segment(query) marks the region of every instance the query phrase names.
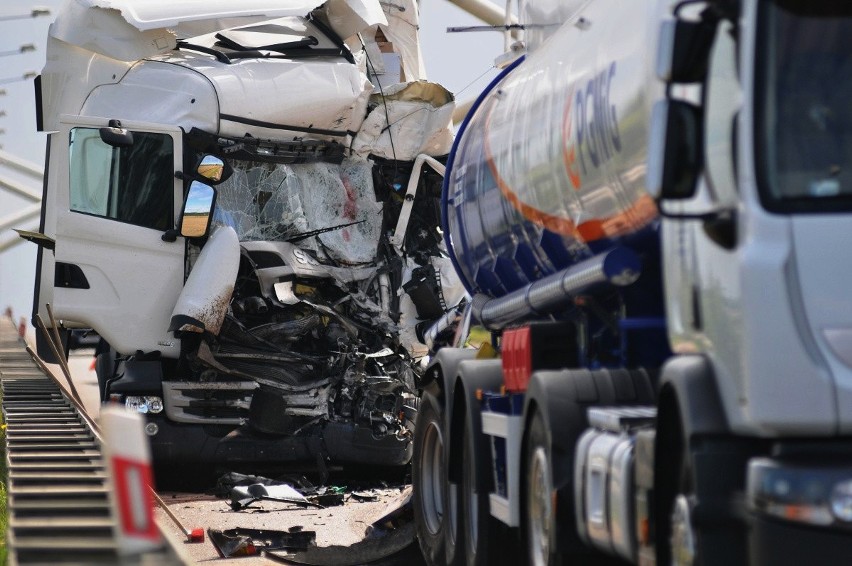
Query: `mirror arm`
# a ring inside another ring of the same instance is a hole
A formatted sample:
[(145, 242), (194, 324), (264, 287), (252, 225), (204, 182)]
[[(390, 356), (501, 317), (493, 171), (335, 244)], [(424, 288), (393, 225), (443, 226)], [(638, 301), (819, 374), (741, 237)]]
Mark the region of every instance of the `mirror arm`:
[(726, 249), (731, 250), (735, 248), (737, 243), (737, 214), (735, 208), (721, 208), (702, 213), (673, 213), (664, 210), (662, 201), (658, 198), (656, 202), (660, 216), (667, 219), (679, 221), (688, 221), (693, 220), (702, 222), (705, 233), (714, 242)]
[(736, 209), (723, 209), (714, 216), (705, 220), (703, 224), (704, 231), (708, 238), (727, 250), (732, 250), (736, 247), (738, 238), (737, 221)]
[(162, 241), (169, 242), (175, 242), (180, 234), (179, 230), (175, 228), (171, 228), (164, 232), (161, 237)]
[(661, 217), (673, 220), (690, 220), (707, 221), (715, 218), (727, 210), (724, 209), (717, 209), (702, 213), (675, 213), (666, 211), (663, 206), (663, 199), (656, 199), (657, 208)]

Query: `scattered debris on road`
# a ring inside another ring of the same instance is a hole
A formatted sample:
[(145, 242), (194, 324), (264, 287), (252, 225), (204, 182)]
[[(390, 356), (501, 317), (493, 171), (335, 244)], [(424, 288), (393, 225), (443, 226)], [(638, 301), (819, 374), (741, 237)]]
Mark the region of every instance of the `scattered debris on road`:
[(290, 485), (285, 484), (277, 485), (264, 485), (259, 483), (246, 486), (238, 486), (233, 488), (231, 494), (231, 501), (230, 505), (233, 510), (238, 511), (247, 507), (251, 504), (258, 501), (263, 500), (273, 501), (295, 505), (302, 507), (309, 507), (324, 508), (324, 506), (309, 500)]
[(220, 557), (225, 558), (256, 555), (261, 552), (277, 550), (304, 551), (316, 545), (316, 531), (305, 531), (298, 528), (294, 528), (287, 531), (280, 531), (264, 529), (235, 528), (227, 530), (208, 529), (207, 534), (214, 545)]

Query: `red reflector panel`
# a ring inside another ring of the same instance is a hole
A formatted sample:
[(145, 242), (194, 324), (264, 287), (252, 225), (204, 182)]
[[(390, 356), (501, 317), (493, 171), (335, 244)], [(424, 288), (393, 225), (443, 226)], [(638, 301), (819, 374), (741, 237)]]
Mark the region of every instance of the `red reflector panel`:
[(502, 363), (506, 390), (511, 393), (517, 393), (526, 391), (532, 370), (532, 352), (530, 327), (522, 327), (505, 331), (503, 335), (502, 350)]

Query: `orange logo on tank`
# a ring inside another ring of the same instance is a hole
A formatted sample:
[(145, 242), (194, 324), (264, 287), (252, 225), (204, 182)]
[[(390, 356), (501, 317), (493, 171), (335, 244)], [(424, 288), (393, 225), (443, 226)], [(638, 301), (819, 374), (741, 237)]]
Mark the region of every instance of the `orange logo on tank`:
[(572, 124), (571, 120), (572, 112), (572, 104), (574, 96), (573, 88), (568, 95), (564, 111), (562, 128), (563, 140), (563, 162), (568, 176), (572, 186), (575, 190), (579, 190), (581, 186), (581, 179), (579, 169), (576, 160), (576, 147), (571, 141)]

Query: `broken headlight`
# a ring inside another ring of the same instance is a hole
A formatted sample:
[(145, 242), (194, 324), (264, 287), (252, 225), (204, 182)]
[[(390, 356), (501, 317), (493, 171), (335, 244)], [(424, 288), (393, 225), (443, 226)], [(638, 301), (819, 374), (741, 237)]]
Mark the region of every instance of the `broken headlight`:
[(162, 412), (164, 408), (162, 398), (157, 396), (127, 396), (125, 399), (125, 407), (130, 410), (145, 414), (146, 413), (154, 413), (154, 414)]

